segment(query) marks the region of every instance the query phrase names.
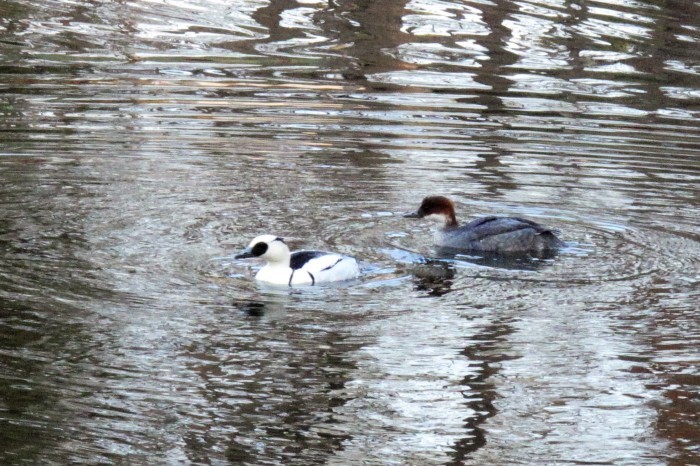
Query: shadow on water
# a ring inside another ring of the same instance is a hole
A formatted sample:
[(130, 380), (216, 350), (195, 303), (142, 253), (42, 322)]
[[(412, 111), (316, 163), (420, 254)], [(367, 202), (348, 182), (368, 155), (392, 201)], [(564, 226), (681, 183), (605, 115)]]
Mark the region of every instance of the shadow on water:
[[(28, 349), (42, 344), (46, 336), (45, 325), (52, 320), (38, 314), (35, 307), (0, 298), (0, 318), (2, 322), (0, 333), (0, 347), (4, 355), (0, 359), (0, 367), (5, 375), (1, 385), (2, 417), (0, 428), (3, 434), (0, 438), (0, 449), (5, 452), (13, 452), (17, 458), (29, 458), (41, 456), (45, 450), (57, 444), (63, 436), (61, 425), (61, 413), (55, 410), (56, 405), (61, 402), (61, 384), (51, 380), (47, 373), (52, 363), (51, 359), (41, 358), (38, 354), (30, 358), (19, 356)], [(72, 333), (68, 327), (62, 332), (66, 339), (70, 339)], [(65, 345), (64, 341), (58, 344), (57, 349)]]
[(233, 304), (233, 308), (238, 310), (248, 316), (256, 318), (264, 317), (266, 313), (266, 304), (263, 302), (236, 302)]
[(538, 254), (530, 253), (511, 253), (507, 254), (482, 252), (474, 253), (468, 253), (450, 248), (436, 248), (436, 257), (472, 264), (485, 267), (518, 271), (536, 271), (552, 265), (559, 254), (559, 251), (546, 251)]
[(507, 340), (514, 330), (508, 318), (501, 321), (496, 320), (470, 339), (470, 343), (461, 353), (479, 368), (475, 375), (465, 377), (462, 383), (466, 388), (464, 394), (466, 405), (476, 414), (466, 420), (465, 428), (471, 435), (458, 442), (454, 447), (455, 452), (454, 459), (450, 464), (455, 466), (464, 464), (471, 454), (487, 444), (487, 432), (483, 426), (486, 421), (498, 413), (494, 403), (498, 396), (497, 386), (493, 381), (493, 377), (498, 374), (499, 364), (506, 360), (518, 358), (508, 352)]
[[(60, 447), (66, 442), (66, 435), (80, 436), (84, 428), (84, 414), (75, 400), (100, 390), (101, 384), (94, 375), (95, 354), (109, 341), (106, 328), (95, 330), (95, 325), (84, 321), (86, 316), (80, 309), (59, 301), (52, 304), (46, 301), (29, 305), (0, 297), (0, 349), (3, 353), (0, 362), (4, 380), (0, 385), (1, 415), (0, 424), (2, 458), (9, 463), (23, 463), (24, 459), (46, 456), (50, 451), (55, 461), (69, 457)], [(108, 320), (103, 320), (97, 325), (108, 325)], [(102, 377), (111, 377), (102, 373)]]
[(392, 250), (391, 255), (395, 257), (408, 258), (413, 261), (408, 270), (412, 277), (416, 290), (426, 292), (431, 296), (441, 296), (450, 292), (456, 276), (461, 273), (468, 273), (482, 275), (484, 271), (491, 269), (518, 272), (534, 272), (553, 266), (559, 251), (549, 251), (539, 254), (526, 253), (518, 254), (475, 253), (468, 254), (461, 250), (449, 248), (436, 248), (434, 257), (426, 258), (407, 251)]
[(295, 302), (306, 303), (323, 295), (322, 291), (307, 289), (308, 293), (291, 290), (263, 293), (260, 300), (237, 299), (222, 317), (231, 318), (239, 311), (245, 318), (237, 320), (234, 329), (212, 327), (203, 329), (198, 339), (187, 346), (188, 369), (202, 381), (200, 394), (214, 410), (206, 412), (219, 432), (194, 430), (188, 433), (188, 441), (191, 445), (190, 460), (206, 462), (209, 453), (207, 444), (225, 445), (224, 459), (239, 464), (259, 464), (268, 461), (296, 461), (303, 456), (304, 462), (319, 464), (343, 448), (343, 443), (352, 437), (337, 427), (337, 413), (353, 398), (346, 394), (346, 384), (352, 381), (358, 368), (352, 354), (363, 347), (346, 324), (343, 315), (326, 316), (323, 320), (293, 308)]
[(410, 270), (416, 290), (426, 292), (431, 296), (441, 296), (450, 292), (456, 275), (456, 268), (452, 263), (445, 261), (428, 259), (424, 262), (412, 266)]

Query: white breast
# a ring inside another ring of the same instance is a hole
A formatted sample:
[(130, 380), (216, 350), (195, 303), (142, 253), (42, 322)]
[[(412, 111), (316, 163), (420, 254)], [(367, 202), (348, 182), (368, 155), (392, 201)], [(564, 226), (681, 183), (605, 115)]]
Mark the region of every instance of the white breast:
[(292, 277), (292, 269), (285, 266), (279, 266), (268, 264), (259, 270), (255, 277), (255, 279), (259, 281), (277, 285), (283, 285), (288, 286)]

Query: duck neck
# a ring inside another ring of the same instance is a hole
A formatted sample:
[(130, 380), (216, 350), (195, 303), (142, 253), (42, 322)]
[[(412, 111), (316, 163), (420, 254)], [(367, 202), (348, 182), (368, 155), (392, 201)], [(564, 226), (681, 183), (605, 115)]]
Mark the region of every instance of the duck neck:
[(459, 225), (454, 212), (450, 212), (446, 214), (445, 213), (444, 219), (445, 217), (445, 221), (441, 228), (443, 230), (449, 230), (456, 229)]
[(270, 270), (283, 271), (290, 269), (290, 257), (285, 258), (287, 259), (271, 262), (267, 262), (266, 267), (268, 267)]
[(275, 243), (275, 249), (271, 251), (263, 257), (267, 261), (266, 266), (272, 269), (277, 270), (281, 270), (290, 268), (291, 259), (291, 255), (286, 245), (280, 244)]

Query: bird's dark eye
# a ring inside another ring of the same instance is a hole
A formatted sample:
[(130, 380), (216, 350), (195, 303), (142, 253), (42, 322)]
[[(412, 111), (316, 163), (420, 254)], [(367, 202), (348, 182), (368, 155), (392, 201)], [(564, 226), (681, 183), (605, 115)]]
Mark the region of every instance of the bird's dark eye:
[(263, 242), (259, 242), (254, 245), (251, 251), (251, 252), (254, 256), (258, 257), (264, 254), (268, 249), (268, 244)]

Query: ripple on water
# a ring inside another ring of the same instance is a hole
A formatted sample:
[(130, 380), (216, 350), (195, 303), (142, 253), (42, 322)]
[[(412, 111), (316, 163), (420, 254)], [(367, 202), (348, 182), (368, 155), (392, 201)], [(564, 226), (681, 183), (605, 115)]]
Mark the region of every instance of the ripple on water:
[(680, 235), (674, 235), (667, 231), (656, 229), (650, 226), (638, 226), (613, 224), (604, 222), (591, 225), (586, 232), (586, 239), (593, 248), (586, 262), (585, 270), (573, 271), (571, 278), (576, 279), (619, 281), (632, 281), (647, 276), (662, 276), (670, 274), (676, 275), (683, 270), (696, 268), (700, 257), (700, 244), (696, 241)]
[[(672, 1), (662, 7), (632, 0), (603, 2), (387, 2), (282, 2), (254, 1), (104, 2), (4, 1), (0, 30), (2, 158), (0, 167), (0, 353), (4, 459), (12, 461), (297, 464), (503, 464), (595, 461), (608, 464), (697, 464), (698, 255), (697, 212), (697, 64), (698, 27), (692, 10)], [(506, 264), (465, 256), (437, 257), (424, 224), (406, 222), (397, 212), (415, 208), (422, 195), (439, 193), (471, 200), (474, 215), (505, 213), (532, 217), (560, 229), (569, 245), (554, 259)], [(355, 283), (301, 290), (267, 289), (252, 279), (259, 263), (235, 261), (230, 255), (258, 233), (287, 235), (296, 247), (338, 250), (367, 261), (366, 275)]]

